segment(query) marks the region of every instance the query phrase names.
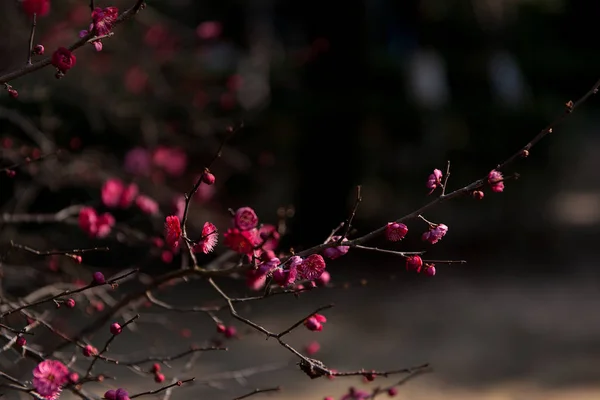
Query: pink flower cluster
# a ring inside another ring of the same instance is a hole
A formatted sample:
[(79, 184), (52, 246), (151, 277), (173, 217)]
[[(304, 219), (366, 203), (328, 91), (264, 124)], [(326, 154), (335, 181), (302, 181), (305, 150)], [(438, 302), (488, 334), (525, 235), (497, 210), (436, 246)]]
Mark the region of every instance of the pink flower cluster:
[(115, 223), (114, 217), (109, 213), (98, 214), (94, 208), (90, 207), (85, 207), (80, 210), (78, 219), (79, 227), (92, 238), (105, 238), (110, 234), (111, 230)]
[(33, 386), (39, 395), (48, 400), (56, 400), (60, 395), (63, 386), (69, 382), (69, 370), (63, 363), (57, 360), (44, 360), (37, 365), (33, 371)]
[(438, 169), (434, 169), (433, 173), (429, 175), (426, 186), (430, 190), (429, 194), (433, 193), (433, 192), (437, 187), (441, 187), (443, 185), (442, 184), (441, 180), (443, 176), (442, 171)]
[(266, 253), (265, 259), (269, 260), (275, 256), (273, 252), (279, 244), (279, 240), (280, 236), (275, 226), (267, 224), (258, 227), (259, 218), (253, 209), (249, 207), (241, 207), (235, 212), (232, 222), (233, 226), (224, 233), (224, 239), (223, 243), (232, 250), (238, 253), (246, 255), (249, 259), (258, 258), (264, 253)]
[[(213, 251), (218, 241), (218, 234), (216, 226), (209, 222), (205, 222), (202, 231), (202, 235), (192, 248), (194, 252), (207, 254)], [(183, 233), (179, 217), (175, 215), (166, 216), (165, 223), (165, 239), (166, 243), (171, 249), (175, 250), (179, 248), (180, 243), (183, 238)]]
[(131, 400), (127, 391), (121, 388), (119, 388), (115, 390), (108, 390), (104, 395), (104, 399), (109, 400)]
[[(84, 37), (91, 33), (95, 36), (104, 36), (109, 35), (118, 16), (118, 7), (108, 7), (103, 9), (96, 7), (91, 14), (92, 22), (90, 25), (88, 30), (83, 30), (79, 32), (79, 37)], [(100, 39), (92, 42), (92, 43), (97, 51), (101, 51), (103, 47), (101, 40)]]
[(314, 314), (305, 320), (304, 323), (305, 327), (309, 330), (314, 331), (322, 331), (323, 327), (323, 324), (327, 321), (326, 317), (320, 314)]
[(431, 226), (429, 231), (424, 232), (422, 236), (422, 240), (430, 243), (435, 244), (445, 236), (449, 228), (444, 224), (437, 224)]
[(143, 212), (150, 215), (156, 215), (159, 211), (159, 207), (157, 202), (151, 198), (143, 194), (139, 194), (139, 190), (137, 185), (133, 183), (127, 184), (116, 178), (113, 178), (106, 181), (103, 186), (101, 192), (102, 201), (104, 205), (110, 208), (128, 209), (133, 203)]
[(129, 173), (140, 176), (150, 176), (153, 172), (153, 168), (163, 171), (169, 176), (176, 177), (182, 176), (187, 167), (188, 160), (187, 155), (183, 149), (161, 145), (151, 150), (140, 147), (133, 148), (125, 155), (124, 166), (125, 170)]
[(422, 272), (429, 276), (434, 276), (436, 273), (435, 264), (424, 264), (422, 258), (418, 255), (414, 255), (407, 257), (406, 262), (406, 267), (407, 271), (420, 273)]

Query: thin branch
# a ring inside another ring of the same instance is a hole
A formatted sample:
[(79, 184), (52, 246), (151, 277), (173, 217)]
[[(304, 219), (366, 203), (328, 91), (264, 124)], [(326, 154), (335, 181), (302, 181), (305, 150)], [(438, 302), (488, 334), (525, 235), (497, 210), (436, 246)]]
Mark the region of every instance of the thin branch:
[(447, 184), (450, 174), (450, 162), (448, 159), (446, 171), (443, 184), (442, 185), (442, 191), (441, 196), (445, 195), (447, 188)]
[(26, 251), (40, 256), (63, 255), (77, 254), (81, 254), (89, 252), (104, 251), (108, 251), (111, 250), (107, 247), (100, 247), (81, 249), (57, 250), (46, 251), (42, 251), (23, 245), (18, 244), (11, 241), (11, 246), (14, 248)]
[(277, 386), (277, 387), (268, 388), (264, 389), (255, 389), (252, 391), (248, 393), (238, 397), (237, 397), (232, 400), (240, 400), (245, 399), (258, 394), (281, 391), (281, 387)]
[[(118, 334), (112, 334), (110, 338), (108, 339), (103, 348), (99, 353), (95, 354), (93, 359), (88, 368), (86, 372), (85, 377), (89, 377), (95, 364), (102, 355), (107, 351), (108, 351), (109, 345), (114, 341)], [(139, 318), (139, 314), (133, 317), (127, 321), (122, 325), (121, 324), (121, 328), (123, 328), (132, 323), (137, 319)]]
[(182, 235), (195, 268), (198, 265), (196, 257), (193, 250), (193, 247), (187, 234), (187, 220), (189, 212), (189, 208), (194, 195), (199, 189), (203, 181), (206, 174), (210, 173), (210, 169), (217, 160), (221, 157), (223, 149), (229, 139), (244, 126), (241, 123), (237, 128), (233, 128), (226, 134), (212, 160), (208, 164), (193, 186), (190, 191), (184, 194), (185, 202), (182, 218), (180, 224), (182, 232)]
[(359, 245), (354, 245), (353, 247), (358, 249), (365, 250), (387, 254), (397, 255), (403, 257), (407, 257), (413, 255), (421, 255), (425, 253), (425, 251), (409, 252), (403, 252), (384, 249), (382, 249), (375, 247), (371, 247)]
[[(53, 296), (30, 303), (24, 304), (23, 305), (9, 310), (1, 314), (0, 313), (0, 318), (4, 318), (4, 317), (20, 311), (24, 309), (32, 307), (48, 302), (52, 301), (64, 296), (79, 293), (89, 289), (93, 287), (97, 287), (98, 285), (92, 282), (86, 286), (78, 289), (71, 290), (67, 289)], [(106, 281), (105, 285), (112, 285), (125, 278), (129, 276), (138, 272), (138, 269), (134, 269), (124, 274), (112, 279)]]
[(32, 19), (32, 23), (28, 47), (28, 54), (27, 61), (26, 65), (32, 65), (31, 58), (32, 60), (33, 49), (33, 45), (34, 39), (37, 20), (37, 15), (38, 14), (34, 13)]
[(225, 347), (218, 347), (213, 346), (209, 347), (193, 347), (185, 351), (174, 355), (168, 356), (152, 356), (142, 359), (134, 361), (117, 361), (117, 364), (128, 366), (132, 366), (142, 364), (148, 362), (166, 362), (173, 361), (186, 356), (192, 354), (199, 352), (210, 351), (226, 351), (229, 349)]
[(339, 241), (340, 245), (345, 238), (346, 239), (350, 231), (353, 220), (356, 214), (357, 210), (359, 206), (362, 201), (361, 189), (361, 185), (356, 186), (356, 197), (354, 205), (350, 215), (348, 219), (344, 223), (343, 232), (344, 232)]
[(151, 395), (156, 394), (169, 389), (176, 386), (182, 386), (182, 384), (188, 383), (193, 381), (196, 379), (194, 378), (188, 378), (190, 379), (180, 380), (174, 383), (163, 387), (158, 389), (140, 393), (129, 396), (130, 400), (131, 399), (147, 395)]

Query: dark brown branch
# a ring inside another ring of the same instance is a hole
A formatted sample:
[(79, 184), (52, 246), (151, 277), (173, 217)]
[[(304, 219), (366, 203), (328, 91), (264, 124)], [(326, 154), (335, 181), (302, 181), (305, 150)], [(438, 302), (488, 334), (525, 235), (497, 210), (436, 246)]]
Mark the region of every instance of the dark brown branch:
[(218, 347), (212, 346), (210, 347), (194, 347), (183, 352), (174, 355), (168, 356), (151, 356), (140, 360), (132, 361), (118, 361), (117, 364), (128, 366), (132, 366), (142, 364), (148, 362), (164, 362), (173, 361), (186, 356), (197, 352), (212, 351), (226, 351), (229, 349), (225, 347)]

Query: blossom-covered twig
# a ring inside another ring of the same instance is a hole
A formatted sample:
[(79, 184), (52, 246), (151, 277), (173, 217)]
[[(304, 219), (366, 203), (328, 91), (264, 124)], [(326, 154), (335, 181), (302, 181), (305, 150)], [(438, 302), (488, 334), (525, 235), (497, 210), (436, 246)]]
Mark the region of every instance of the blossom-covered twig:
[[(20, 77), (36, 71), (48, 66), (52, 63), (52, 57), (50, 56), (38, 61), (24, 66), (24, 67), (0, 76), (0, 84), (6, 83)], [(131, 18), (139, 12), (145, 3), (145, 0), (136, 0), (135, 4), (130, 8), (117, 17), (113, 25), (113, 27)], [(69, 51), (73, 51), (83, 46), (91, 39), (95, 37), (93, 30), (68, 47)]]

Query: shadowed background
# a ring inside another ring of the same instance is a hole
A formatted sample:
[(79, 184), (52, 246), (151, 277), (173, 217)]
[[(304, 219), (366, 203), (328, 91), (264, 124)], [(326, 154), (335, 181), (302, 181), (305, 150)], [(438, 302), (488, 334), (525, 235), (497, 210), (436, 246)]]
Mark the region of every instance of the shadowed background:
[[(281, 248), (302, 249), (321, 242), (350, 212), (357, 183), (362, 185), (363, 200), (354, 223), (359, 235), (414, 210), (428, 200), (425, 182), (431, 171), (451, 161), (450, 189), (459, 188), (482, 176), (525, 144), (600, 77), (600, 54), (592, 38), (600, 6), (590, 1), (537, 0), (347, 1), (212, 1), (151, 1), (137, 18), (118, 27), (99, 53), (90, 45), (77, 52), (77, 66), (59, 81), (50, 67), (10, 83), (19, 91), (19, 100), (0, 95), (0, 161), (6, 165), (19, 162), (38, 148), (45, 154), (64, 147), (68, 153), (18, 169), (16, 178), (0, 177), (0, 213), (52, 213), (71, 205), (98, 205), (101, 184), (110, 176), (132, 181), (161, 204), (161, 216), (149, 219), (127, 210), (116, 216), (150, 235), (160, 235), (165, 214), (171, 213), (174, 196), (188, 190), (218, 147), (227, 126), (243, 121), (245, 127), (229, 142), (215, 169), (216, 191), (201, 194), (192, 205), (190, 223), (197, 232), (207, 218), (225, 228), (230, 208), (251, 205), (264, 222), (275, 223), (285, 215), (287, 232)], [(466, 198), (444, 204), (425, 214), (428, 219), (449, 225), (449, 233), (437, 246), (424, 246), (419, 238), (426, 225), (413, 220), (399, 250), (427, 250), (429, 259), (467, 259), (467, 265), (439, 265), (436, 278), (407, 274), (402, 259), (353, 251), (328, 265), (335, 288), (300, 295), (300, 299), (277, 297), (241, 310), (270, 328), (284, 328), (321, 304), (336, 302), (323, 333), (294, 332), (296, 346), (318, 339), (322, 348), (316, 356), (333, 369), (392, 369), (431, 361), (436, 373), (418, 379), (400, 390), (410, 399), (476, 399), (597, 398), (599, 338), (597, 253), (600, 213), (598, 102), (594, 97), (534, 149), (528, 159), (513, 164), (505, 173), (520, 173), (521, 179), (507, 181), (504, 194), (487, 193), (483, 201)], [(232, 398), (258, 386), (284, 385), (285, 391), (273, 397), (289, 399), (340, 397), (349, 385), (361, 386), (360, 380), (311, 381), (294, 367), (294, 359), (275, 343), (251, 334), (228, 352), (203, 355), (191, 374), (198, 377), (255, 366), (268, 369), (244, 379), (219, 381), (217, 389), (199, 385), (174, 391), (173, 398)], [(124, 335), (112, 346), (116, 355), (134, 350), (173, 353), (175, 344), (201, 343), (213, 335), (214, 325), (206, 316), (172, 315), (149, 309), (155, 323), (140, 322), (136, 333)], [(167, 265), (145, 246), (123, 243), (113, 238), (101, 242), (114, 250), (108, 254), (86, 256), (81, 267), (65, 259), (60, 267), (70, 276), (85, 279), (98, 268), (109, 273), (142, 263), (152, 276), (179, 266), (179, 258)], [(50, 14), (38, 20), (36, 39), (50, 54), (56, 47), (72, 43), (89, 22), (88, 1), (53, 2)], [(1, 223), (0, 244), (11, 240), (43, 249), (98, 246), (69, 224), (26, 225)], [(0, 3), (0, 75), (24, 64), (30, 23), (15, 2)], [(16, 296), (58, 279), (47, 267), (48, 260), (3, 250), (4, 271), (3, 290)], [(135, 147), (152, 152), (160, 146), (184, 150), (188, 157), (182, 170), (173, 174), (158, 168), (139, 173), (125, 161)], [(185, 306), (215, 299), (207, 285), (194, 282), (163, 294), (161, 299)], [(142, 389), (159, 387), (152, 382), (124, 374), (119, 385)], [(231, 293), (246, 293), (240, 282), (223, 282)], [(130, 1), (96, 2), (97, 6), (129, 7)]]

